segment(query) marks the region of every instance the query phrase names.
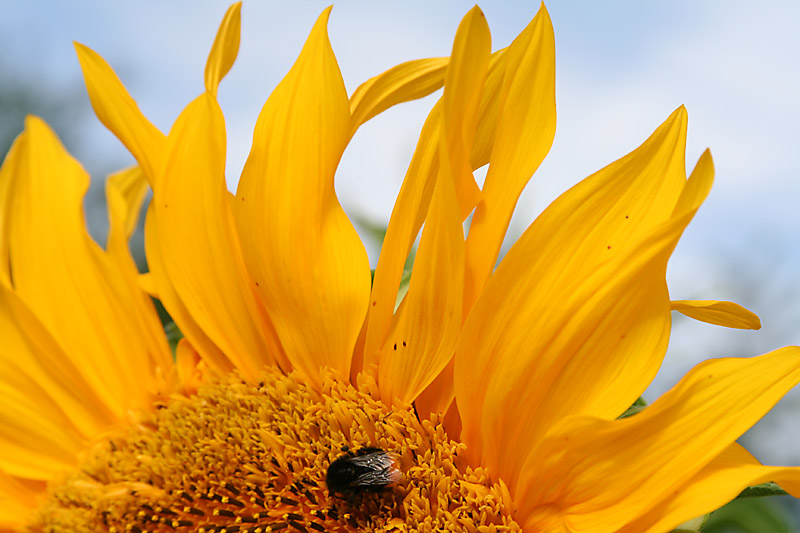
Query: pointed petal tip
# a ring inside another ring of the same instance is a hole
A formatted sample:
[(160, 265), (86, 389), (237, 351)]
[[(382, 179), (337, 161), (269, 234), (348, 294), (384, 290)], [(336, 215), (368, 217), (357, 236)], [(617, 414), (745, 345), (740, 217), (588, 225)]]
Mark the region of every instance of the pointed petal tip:
[(734, 302), (711, 300), (675, 300), (671, 302), (671, 309), (690, 318), (711, 324), (724, 327), (748, 330), (757, 330), (761, 328), (761, 321), (755, 313)]
[(540, 4), (539, 10), (537, 14), (541, 14), (547, 21), (551, 20), (549, 13), (543, 0)]
[(479, 6), (479, 5), (475, 4), (469, 11), (468, 14), (472, 14), (474, 16), (481, 16), (485, 17), (485, 13), (483, 11)]
[(314, 24), (310, 33), (309, 40), (310, 41), (312, 35), (317, 34), (315, 33), (320, 32), (327, 38), (328, 33), (327, 26), (328, 21), (334, 5), (328, 5), (320, 14), (316, 20)]
[(242, 2), (241, 0), (239, 1), (234, 3), (228, 8), (228, 12), (233, 16), (239, 18), (241, 18), (241, 14)]
[(37, 134), (44, 130), (52, 132), (51, 128), (46, 121), (42, 118), (36, 115), (30, 114), (25, 116), (24, 127), (24, 132), (32, 131), (37, 133)]
[(698, 170), (702, 172), (710, 173), (713, 181), (713, 176), (715, 171), (713, 159), (710, 150), (706, 149), (701, 155), (698, 160), (695, 166), (693, 173)]
[(85, 56), (95, 54), (95, 52), (88, 46), (84, 44), (77, 41), (73, 41), (73, 45), (80, 61)]

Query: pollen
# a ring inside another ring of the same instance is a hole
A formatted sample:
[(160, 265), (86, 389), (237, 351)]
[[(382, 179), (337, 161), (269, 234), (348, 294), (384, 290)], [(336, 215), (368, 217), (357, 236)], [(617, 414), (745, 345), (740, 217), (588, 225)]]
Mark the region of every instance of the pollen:
[[(95, 445), (86, 455), (77, 469), (52, 486), (31, 528), (35, 531), (184, 532), (225, 533), (392, 531), (465, 531), (470, 532), (521, 531), (514, 519), (510, 494), (504, 484), (492, 483), (485, 469), (465, 466), (465, 446), (447, 436), (440, 419), (420, 420), (412, 407), (391, 409), (377, 400), (375, 381), (361, 377), (358, 389), (329, 373), (323, 378), (323, 392), (312, 390), (294, 375), (268, 370), (255, 385), (231, 377), (202, 386), (194, 397), (175, 397), (136, 426)], [(326, 469), (344, 450), (375, 447), (398, 456), (403, 478), (392, 485), (350, 494), (331, 494), (325, 484)]]

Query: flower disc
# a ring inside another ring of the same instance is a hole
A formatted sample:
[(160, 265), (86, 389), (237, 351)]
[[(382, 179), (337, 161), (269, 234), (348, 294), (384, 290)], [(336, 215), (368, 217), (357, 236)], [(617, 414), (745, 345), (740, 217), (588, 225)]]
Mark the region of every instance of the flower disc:
[[(235, 379), (207, 384), (194, 397), (175, 397), (140, 425), (97, 445), (84, 459), (79, 469), (54, 486), (33, 527), (43, 530), (134, 532), (186, 531), (217, 532), (320, 531), (519, 531), (511, 515), (510, 495), (504, 485), (492, 485), (485, 470), (464, 467), (464, 445), (449, 438), (438, 420), (420, 422), (412, 409), (392, 409), (330, 375), (326, 376), (323, 394), (316, 393), (295, 378), (274, 371), (265, 374), (256, 386)], [(324, 482), (327, 469), (344, 448), (377, 447), (397, 455), (404, 475), (399, 482), (383, 489), (331, 495)], [(363, 379), (361, 389), (374, 387), (374, 382)]]

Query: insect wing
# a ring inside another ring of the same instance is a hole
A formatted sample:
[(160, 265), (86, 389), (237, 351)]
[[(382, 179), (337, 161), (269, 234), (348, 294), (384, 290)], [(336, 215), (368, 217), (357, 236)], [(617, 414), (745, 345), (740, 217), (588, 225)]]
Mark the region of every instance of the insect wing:
[(391, 454), (381, 450), (372, 452), (372, 451), (350, 458), (350, 462), (359, 468), (351, 486), (355, 487), (382, 487), (398, 481), (402, 478), (402, 473), (398, 467), (399, 461), (399, 457), (395, 454)]

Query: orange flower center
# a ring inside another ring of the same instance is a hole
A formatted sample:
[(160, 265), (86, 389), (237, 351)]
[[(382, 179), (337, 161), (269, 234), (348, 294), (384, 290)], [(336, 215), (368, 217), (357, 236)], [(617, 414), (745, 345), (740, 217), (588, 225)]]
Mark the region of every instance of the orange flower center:
[[(464, 466), (465, 445), (449, 439), (439, 421), (419, 421), (412, 409), (389, 409), (379, 401), (330, 375), (325, 377), (325, 393), (314, 392), (293, 377), (270, 370), (256, 386), (232, 378), (208, 384), (192, 398), (175, 398), (152, 414), (146, 423), (101, 443), (89, 452), (78, 469), (53, 487), (31, 528), (35, 530), (163, 532), (376, 531), (519, 531), (511, 515), (511, 500), (504, 486), (490, 483), (485, 471)], [(338, 480), (353, 485), (343, 492), (329, 492), (325, 476), (332, 462), (342, 456), (357, 457), (361, 448), (379, 448), (392, 458), (391, 467), (399, 469), (403, 476), (395, 482), (371, 486), (353, 477)], [(374, 383), (364, 378), (361, 389), (374, 391)]]

